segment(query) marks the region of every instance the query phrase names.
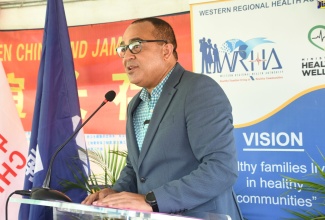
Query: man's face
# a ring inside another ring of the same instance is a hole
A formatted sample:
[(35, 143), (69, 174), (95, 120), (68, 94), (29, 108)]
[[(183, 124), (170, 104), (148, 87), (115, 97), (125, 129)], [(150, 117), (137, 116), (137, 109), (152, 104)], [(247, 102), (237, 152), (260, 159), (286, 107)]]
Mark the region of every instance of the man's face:
[[(141, 44), (141, 51), (137, 54), (132, 54), (128, 48), (123, 59), (123, 63), (125, 70), (128, 75), (130, 82), (138, 86), (146, 88), (150, 91), (159, 84), (166, 74), (167, 66), (163, 55), (165, 45), (160, 43), (154, 42), (145, 42)], [(123, 38), (121, 45), (128, 45), (133, 42), (137, 40), (157, 40), (153, 35), (154, 26), (149, 22), (143, 22), (141, 23), (131, 24), (124, 33)], [(163, 38), (158, 40), (164, 40)]]

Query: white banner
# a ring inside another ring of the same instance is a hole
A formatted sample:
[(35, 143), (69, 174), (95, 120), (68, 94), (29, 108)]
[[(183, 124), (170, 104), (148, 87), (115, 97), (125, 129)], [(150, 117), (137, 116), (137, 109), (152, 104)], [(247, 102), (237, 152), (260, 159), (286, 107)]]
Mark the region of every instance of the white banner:
[(296, 185), (287, 181), (283, 176), (294, 177), (300, 179), (316, 172), (311, 159), (324, 164), (318, 150), (325, 149), (325, 38), (325, 9), (318, 8), (318, 2), (314, 1), (291, 0), (275, 1), (247, 0), (217, 1), (204, 1), (192, 0), (191, 13), (193, 60), (193, 68), (195, 72), (206, 74), (216, 80), (226, 92), (232, 104), (234, 120), (236, 141), (238, 149), (238, 161), (239, 178), (235, 188), (245, 218), (258, 220), (263, 219), (280, 219), (284, 217), (292, 217), (285, 209), (297, 211), (301, 210), (318, 209), (318, 203), (323, 202), (321, 196), (316, 194), (312, 195), (295, 189)]
[[(1, 62), (0, 63), (0, 101), (1, 105), (0, 112), (0, 181), (0, 198), (2, 210), (0, 215), (0, 219), (5, 220), (5, 213), (6, 201), (9, 195), (16, 190), (22, 190), (24, 181), (25, 167), (27, 159), (25, 156), (27, 154), (28, 146), (27, 139), (20, 120), (18, 116), (18, 112), (13, 99), (12, 92), (16, 92), (10, 90), (9, 84)], [(8, 208), (8, 219), (13, 220), (18, 219), (19, 203), (9, 203)], [(14, 84), (18, 82), (12, 82), (14, 90)], [(8, 74), (9, 78), (12, 75)]]
[[(325, 40), (325, 9), (317, 9), (317, 1), (298, 1), (293, 0), (279, 1), (234, 0), (232, 1), (216, 2), (205, 4), (199, 4), (191, 7), (192, 18), (193, 48), (194, 59), (193, 63), (195, 72), (202, 72), (202, 52), (200, 52), (200, 41), (205, 38), (206, 43), (210, 40), (212, 49), (216, 45), (219, 52), (219, 72), (214, 70), (214, 63), (211, 64), (212, 70), (210, 76), (216, 79), (225, 90), (233, 105), (235, 124), (249, 123), (256, 119), (264, 116), (277, 108), (299, 93), (325, 83), (320, 78), (324, 79), (325, 70), (311, 67), (325, 64), (324, 56)], [(306, 76), (302, 71), (305, 71), (310, 77)], [(211, 53), (213, 58), (213, 50)]]

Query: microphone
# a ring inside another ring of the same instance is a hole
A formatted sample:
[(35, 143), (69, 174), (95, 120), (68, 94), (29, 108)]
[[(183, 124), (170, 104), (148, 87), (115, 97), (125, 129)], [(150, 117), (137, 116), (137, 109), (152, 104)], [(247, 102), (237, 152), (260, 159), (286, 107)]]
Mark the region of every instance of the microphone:
[(72, 202), (72, 201), (68, 196), (61, 192), (50, 188), (51, 171), (53, 162), (57, 155), (66, 145), (80, 130), (94, 115), (98, 110), (108, 102), (109, 102), (113, 101), (116, 95), (115, 91), (111, 90), (105, 94), (105, 99), (101, 104), (84, 123), (82, 123), (80, 127), (74, 131), (72, 135), (57, 149), (51, 158), (51, 159), (47, 173), (43, 183), (42, 187), (38, 188), (33, 188), (30, 193), (30, 197), (31, 199), (44, 200), (56, 200), (68, 202)]

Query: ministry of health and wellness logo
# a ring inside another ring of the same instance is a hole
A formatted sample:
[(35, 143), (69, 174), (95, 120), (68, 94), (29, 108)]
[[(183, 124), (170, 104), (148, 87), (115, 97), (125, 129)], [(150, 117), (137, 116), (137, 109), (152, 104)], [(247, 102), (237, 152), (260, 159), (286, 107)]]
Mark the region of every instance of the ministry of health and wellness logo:
[[(301, 67), (302, 69), (302, 73), (304, 77), (324, 77), (325, 75), (325, 53), (322, 54), (324, 55), (320, 55), (312, 57), (306, 57), (302, 58), (302, 63)], [(324, 52), (325, 50), (325, 26), (323, 25), (316, 25), (309, 30), (308, 35), (308, 39), (311, 44), (320, 50)]]
[(319, 49), (325, 51), (325, 26), (323, 25), (317, 25), (313, 27), (312, 27), (308, 33), (308, 39), (310, 43)]

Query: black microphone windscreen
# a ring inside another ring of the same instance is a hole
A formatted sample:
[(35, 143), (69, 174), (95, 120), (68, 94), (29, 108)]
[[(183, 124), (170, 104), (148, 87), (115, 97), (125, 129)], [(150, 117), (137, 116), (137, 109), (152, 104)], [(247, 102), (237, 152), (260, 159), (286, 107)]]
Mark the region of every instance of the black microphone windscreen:
[(116, 95), (115, 91), (112, 90), (110, 91), (105, 94), (105, 99), (110, 102), (113, 101)]

